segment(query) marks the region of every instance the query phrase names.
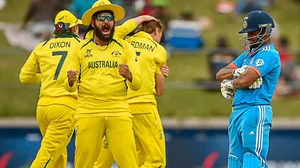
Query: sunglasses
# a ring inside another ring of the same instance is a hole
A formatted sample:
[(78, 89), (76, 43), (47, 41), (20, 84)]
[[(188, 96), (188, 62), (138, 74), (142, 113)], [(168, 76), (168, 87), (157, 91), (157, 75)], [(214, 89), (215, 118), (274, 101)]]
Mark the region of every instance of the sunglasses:
[(110, 14), (101, 14), (103, 15), (99, 15), (94, 18), (98, 21), (105, 21), (106, 18), (109, 22), (110, 21), (114, 20), (114, 16)]

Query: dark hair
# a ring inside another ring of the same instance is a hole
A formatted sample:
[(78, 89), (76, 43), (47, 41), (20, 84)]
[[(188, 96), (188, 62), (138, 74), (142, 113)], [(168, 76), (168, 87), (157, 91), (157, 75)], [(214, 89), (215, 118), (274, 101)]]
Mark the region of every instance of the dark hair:
[(75, 28), (76, 26), (72, 27), (68, 29), (64, 30), (59, 30), (55, 29), (54, 32), (54, 34), (58, 34), (69, 33), (73, 33), (77, 30)]
[(90, 24), (87, 29), (84, 35), (83, 39), (85, 39), (87, 34), (88, 34), (89, 31), (94, 29), (91, 24)]
[(150, 34), (154, 32), (155, 32), (156, 28), (157, 28), (162, 31), (163, 31), (163, 26), (160, 20), (154, 21), (156, 20), (151, 20), (153, 21), (143, 22), (142, 24), (139, 30), (139, 31), (143, 31)]

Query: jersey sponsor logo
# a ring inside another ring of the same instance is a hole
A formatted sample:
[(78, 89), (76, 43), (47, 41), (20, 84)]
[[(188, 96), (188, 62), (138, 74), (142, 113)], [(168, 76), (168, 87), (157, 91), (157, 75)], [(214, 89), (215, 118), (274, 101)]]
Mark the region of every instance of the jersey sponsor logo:
[(89, 69), (102, 68), (118, 68), (118, 62), (116, 61), (90, 61), (92, 62), (88, 62), (88, 67)]
[(50, 49), (57, 48), (66, 48), (66, 47), (70, 48), (71, 46), (71, 42), (59, 41), (61, 42), (56, 42), (50, 43)]
[(155, 46), (152, 46), (152, 45), (139, 42), (135, 41), (131, 41), (131, 45), (135, 48), (145, 49), (149, 51), (152, 51), (153, 52), (155, 48)]
[(121, 56), (121, 53), (117, 50), (114, 51), (110, 54), (114, 57), (118, 57)]
[(264, 65), (264, 61), (262, 59), (258, 59), (257, 61), (256, 59), (256, 66), (263, 66)]
[(93, 49), (87, 49), (85, 55), (84, 56), (85, 58), (90, 57), (94, 56), (93, 55), (92, 53), (91, 55), (91, 50)]

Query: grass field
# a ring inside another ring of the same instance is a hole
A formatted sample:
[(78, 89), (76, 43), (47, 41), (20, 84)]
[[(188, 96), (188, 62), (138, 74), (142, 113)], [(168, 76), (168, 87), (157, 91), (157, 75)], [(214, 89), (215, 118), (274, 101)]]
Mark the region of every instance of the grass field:
[[(208, 79), (207, 61), (206, 54), (209, 48), (213, 47), (215, 42), (215, 37), (219, 34), (225, 34), (229, 36), (230, 42), (234, 47), (240, 47), (239, 37), (236, 32), (240, 29), (241, 21), (231, 16), (213, 13), (214, 5), (218, 0), (201, 1), (197, 0), (187, 0), (185, 4), (194, 8), (195, 13), (199, 16), (210, 16), (214, 22), (213, 27), (203, 33), (206, 44), (204, 50), (197, 53), (182, 53), (172, 55), (168, 63), (171, 71), (170, 75), (167, 79), (167, 84), (175, 82), (184, 82), (182, 88), (172, 88), (167, 86), (164, 96), (158, 98), (159, 109), (161, 114), (165, 116), (177, 116), (183, 118), (187, 116), (198, 116), (202, 117), (223, 116), (228, 116), (231, 110), (230, 101), (223, 99), (220, 93), (215, 91), (207, 91), (200, 89), (193, 88), (187, 89), (184, 85), (197, 79)], [(38, 97), (39, 86), (35, 85), (21, 85), (18, 80), (18, 75), (21, 67), (29, 54), (18, 48), (9, 46), (1, 32), (0, 33), (0, 54), (1, 58), (0, 67), (0, 91), (1, 95), (0, 100), (0, 116), (33, 116), (35, 113), (36, 104)], [(292, 0), (278, 0), (276, 5), (270, 8), (269, 11), (280, 25), (280, 29), (283, 35), (290, 37), (292, 47), (297, 49), (300, 43), (300, 32), (298, 19), (300, 12), (298, 5)], [(16, 0), (9, 0), (6, 8), (0, 12), (0, 21), (13, 22), (20, 22), (24, 16), (28, 5), (29, 0), (18, 1)], [(274, 112), (274, 116), (300, 116), (298, 109), (299, 99), (295, 98), (289, 98), (287, 99), (277, 100), (273, 102)], [(180, 0), (171, 0), (172, 4), (171, 13), (176, 14), (182, 8)], [(287, 8), (289, 12), (284, 12)]]

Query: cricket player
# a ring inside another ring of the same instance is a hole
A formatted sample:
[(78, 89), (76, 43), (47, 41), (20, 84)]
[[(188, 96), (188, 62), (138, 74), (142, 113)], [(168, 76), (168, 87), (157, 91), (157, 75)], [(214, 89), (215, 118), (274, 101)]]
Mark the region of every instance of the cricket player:
[[(138, 91), (128, 90), (128, 97), (129, 107), (133, 116), (133, 127), (136, 143), (139, 163), (139, 167), (144, 168), (162, 168), (166, 167), (166, 157), (165, 140), (163, 128), (157, 108), (157, 104), (155, 96), (160, 96), (163, 94), (164, 86), (164, 80), (168, 73), (169, 70), (167, 66), (164, 66), (167, 62), (166, 50), (159, 43), (161, 39), (163, 30), (162, 23), (154, 18), (144, 15), (139, 17), (129, 20), (117, 28), (116, 35), (121, 35), (125, 32), (132, 32), (141, 22), (142, 24), (138, 32), (132, 36), (126, 37), (126, 41), (134, 47), (137, 55), (137, 60), (142, 74), (142, 86)], [(94, 168), (110, 168), (114, 162), (114, 157), (110, 151), (110, 144), (104, 140), (104, 146), (95, 164)]]
[(78, 105), (75, 116), (75, 131), (76, 135), (75, 150), (75, 168), (92, 168), (100, 152), (102, 144), (101, 142), (104, 136), (106, 137), (115, 160), (120, 167), (125, 168), (138, 168), (136, 149), (132, 127), (132, 116), (129, 110), (129, 104), (126, 100), (127, 92), (129, 88), (135, 91), (139, 90), (141, 86), (141, 76), (138, 64), (135, 60), (136, 54), (132, 46), (122, 39), (114, 36), (115, 22), (124, 18), (125, 14), (124, 9), (120, 6), (112, 4), (107, 0), (100, 0), (95, 2), (91, 8), (84, 13), (82, 20), (84, 25), (89, 26), (90, 31), (86, 34), (92, 35), (81, 42), (73, 51), (68, 69), (68, 79), (65, 83), (65, 86), (68, 91), (78, 90)]
[(272, 30), (275, 26), (272, 17), (264, 11), (257, 10), (247, 14), (243, 21), (243, 26), (240, 32), (246, 35), (243, 39), (243, 46), (247, 50), (229, 65), (219, 71), (216, 75), (216, 79), (222, 81), (221, 86), (221, 91), (223, 96), (228, 99), (234, 98), (232, 105), (233, 109), (232, 113), (229, 119), (229, 126), (228, 130), (229, 136), (229, 145), (228, 168), (268, 168), (266, 161), (269, 145), (269, 135), (272, 123), (272, 108), (270, 104), (275, 90), (280, 73), (281, 68), (279, 55), (270, 39)]
[(37, 106), (36, 117), (40, 131), (43, 137), (41, 145), (36, 157), (31, 166), (31, 168), (40, 168), (44, 167), (51, 168), (64, 168), (67, 164), (67, 150), (66, 148), (74, 131), (74, 114), (77, 102), (77, 92), (67, 92), (64, 87), (64, 82), (66, 78), (68, 57), (73, 48), (81, 41), (78, 37), (78, 24), (82, 24), (82, 21), (77, 19), (72, 13), (66, 10), (62, 10), (56, 15), (54, 23), (55, 29), (54, 31), (55, 37), (36, 46), (22, 68), (19, 77), (22, 84), (41, 84), (39, 100)]

